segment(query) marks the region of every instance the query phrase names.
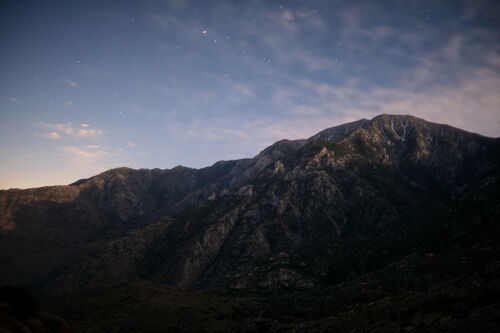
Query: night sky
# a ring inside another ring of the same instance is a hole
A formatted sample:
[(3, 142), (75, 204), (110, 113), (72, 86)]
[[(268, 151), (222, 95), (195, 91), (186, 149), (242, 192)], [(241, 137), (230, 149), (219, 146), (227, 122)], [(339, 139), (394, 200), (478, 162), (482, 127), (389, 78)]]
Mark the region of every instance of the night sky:
[(280, 139), (306, 138), (325, 128), (361, 118), (370, 118), (381, 113), (410, 114), (432, 121), (446, 123), (488, 136), (500, 136), (500, 6), (498, 1), (284, 1), (196, 1), (192, 0), (138, 1), (33, 1), (1, 1), (0, 9), (0, 188), (27, 187), (70, 183), (114, 167), (125, 166), (136, 168), (171, 168), (178, 165), (200, 168), (218, 161), (254, 156), (263, 148)]

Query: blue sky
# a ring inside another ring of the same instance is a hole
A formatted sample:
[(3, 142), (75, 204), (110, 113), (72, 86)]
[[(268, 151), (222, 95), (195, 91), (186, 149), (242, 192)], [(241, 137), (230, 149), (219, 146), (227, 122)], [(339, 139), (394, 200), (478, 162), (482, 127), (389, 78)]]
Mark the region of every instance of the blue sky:
[(500, 5), (495, 1), (262, 1), (199, 1), (191, 0), (125, 1), (33, 1), (2, 1), (0, 12), (0, 188), (22, 188), (55, 184), (66, 184), (118, 166), (138, 168), (204, 167), (217, 161), (254, 156), (265, 147), (280, 139), (306, 138), (327, 127), (383, 113), (412, 114), (437, 122), (446, 123), (488, 136), (500, 136)]

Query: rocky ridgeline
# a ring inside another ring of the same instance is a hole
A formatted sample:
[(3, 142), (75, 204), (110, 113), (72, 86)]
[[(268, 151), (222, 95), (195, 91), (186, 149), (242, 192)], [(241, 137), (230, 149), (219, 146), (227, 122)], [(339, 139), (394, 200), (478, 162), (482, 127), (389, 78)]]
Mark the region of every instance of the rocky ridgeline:
[(469, 133), (449, 126), (436, 124), (412, 116), (382, 115), (369, 120), (363, 120), (327, 129), (306, 140), (279, 141), (252, 158), (233, 161), (222, 161), (203, 169), (181, 167), (165, 170), (136, 170), (125, 168), (114, 169), (70, 185), (23, 190), (0, 191), (0, 255), (1, 283), (17, 283), (35, 290), (72, 289), (103, 282), (128, 282), (141, 279), (237, 295), (279, 293), (317, 288), (359, 273), (357, 268), (343, 265), (357, 246), (417, 225), (434, 213), (442, 211), (489, 184), (498, 184), (500, 140)]

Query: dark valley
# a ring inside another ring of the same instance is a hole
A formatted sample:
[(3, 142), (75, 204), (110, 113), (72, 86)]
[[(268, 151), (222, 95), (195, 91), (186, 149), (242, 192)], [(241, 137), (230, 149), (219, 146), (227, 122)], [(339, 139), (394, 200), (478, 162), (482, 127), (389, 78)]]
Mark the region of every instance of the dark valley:
[(411, 116), (383, 115), (329, 128), (305, 140), (279, 140), (253, 158), (220, 162), (200, 170), (180, 166), (167, 170), (118, 168), (65, 186), (0, 191), (0, 285), (14, 285), (26, 288), (38, 297), (41, 309), (63, 317), (74, 329), (84, 332), (163, 332), (167, 331), (252, 332), (296, 332), (327, 331), (350, 332), (497, 332), (500, 327), (500, 139), (486, 137)]

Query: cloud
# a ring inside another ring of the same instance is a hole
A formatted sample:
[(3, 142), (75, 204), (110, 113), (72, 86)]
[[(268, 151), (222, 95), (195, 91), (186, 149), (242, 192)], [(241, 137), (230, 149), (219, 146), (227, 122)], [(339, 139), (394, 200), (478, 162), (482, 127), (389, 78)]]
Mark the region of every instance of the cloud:
[(284, 11), (281, 17), (283, 20), (289, 22), (294, 21), (294, 16), (291, 10), (288, 9)]
[(266, 147), (279, 140), (284, 139), (297, 139), (306, 138), (311, 136), (320, 130), (325, 128), (328, 124), (335, 125), (330, 118), (317, 116), (319, 117), (305, 117), (300, 119), (292, 118), (283, 119), (279, 121), (275, 118), (269, 117), (252, 120), (243, 120), (236, 121), (233, 119), (221, 118), (213, 119), (208, 127), (202, 120), (195, 120), (176, 134), (179, 140), (195, 143), (201, 146), (200, 149), (209, 150), (214, 150), (217, 154), (217, 159), (223, 159), (246, 158), (255, 155)]
[(84, 146), (80, 147), (76, 146), (66, 146), (62, 148), (63, 153), (75, 159), (76, 162), (90, 162), (105, 156), (109, 155), (109, 152), (107, 150), (99, 149), (101, 147), (93, 148), (95, 147)]
[(130, 141), (126, 143), (128, 144), (127, 145), (130, 147), (135, 147), (136, 145), (134, 142)]
[(99, 145), (86, 145), (78, 146), (73, 145), (69, 146), (64, 146), (60, 148), (61, 153), (68, 161), (73, 169), (84, 175), (92, 175), (113, 168), (121, 166), (129, 166), (131, 162), (127, 153), (108, 147), (104, 147)]
[(74, 103), (71, 101), (67, 101), (66, 103), (67, 105), (71, 105)]
[(306, 26), (315, 30), (320, 31), (326, 31), (328, 26), (324, 19), (317, 10), (305, 9), (301, 9), (296, 11), (296, 15), (300, 20), (304, 22)]
[(57, 140), (61, 138), (60, 134), (54, 131), (52, 132), (46, 133), (43, 135), (41, 135), (45, 138), (50, 139)]
[(102, 130), (98, 129), (79, 129), (75, 134), (74, 136), (77, 137), (92, 137), (99, 136), (102, 134)]
[(380, 113), (399, 114), (410, 114), (424, 118), (431, 121), (450, 124), (467, 130), (491, 136), (500, 136), (500, 94), (500, 78), (493, 69), (476, 69), (474, 73), (468, 73), (458, 82), (451, 85), (444, 83), (425, 90), (415, 89), (415, 80), (428, 80), (425, 74), (423, 77), (418, 68), (409, 79), (409, 83), (393, 88), (381, 87), (363, 88), (360, 81), (354, 80), (338, 86), (307, 80), (296, 80), (292, 86), (276, 88), (274, 97), (275, 107), (282, 110), (291, 119), (294, 114), (298, 115), (297, 121), (301, 122), (300, 113), (314, 112), (316, 117), (328, 120), (325, 124), (332, 123), (339, 123), (356, 120), (362, 118), (370, 118)]
[(92, 128), (87, 124), (80, 124), (81, 128), (76, 127), (70, 122), (63, 124), (58, 123), (54, 123), (38, 122), (37, 126), (46, 131), (42, 135), (42, 137), (50, 138), (55, 139), (57, 135), (59, 139), (62, 135), (78, 139), (85, 138), (95, 138), (99, 137), (103, 134), (103, 130), (98, 128)]
[(13, 103), (17, 102), (17, 99), (13, 97), (9, 97), (9, 99), (8, 100)]
[[(232, 88), (228, 89), (224, 97), (223, 101), (230, 105), (240, 105), (249, 101), (254, 97), (254, 92), (252, 88), (248, 85), (239, 83), (234, 83)], [(218, 100), (217, 94), (214, 94), (214, 100)]]
[(154, 22), (164, 29), (170, 31), (182, 31), (183, 28), (186, 27), (185, 23), (177, 17), (173, 15), (165, 14), (162, 15), (158, 14), (153, 14), (151, 17)]
[(490, 52), (485, 54), (485, 59), (487, 63), (491, 66), (495, 68), (500, 69), (500, 55), (496, 53)]
[(455, 36), (453, 37), (452, 37), (448, 44), (444, 49), (444, 53), (445, 53), (448, 59), (454, 62), (458, 62), (460, 59), (462, 44), (462, 37), (460, 36)]
[(381, 89), (373, 91), (363, 98), (367, 104), (380, 105), (380, 112), (386, 113), (413, 114), (433, 121), (450, 124), (467, 130), (491, 136), (500, 136), (500, 97), (498, 93), (500, 89), (500, 78), (492, 72), (487, 70), (480, 70), (473, 76), (462, 82), (457, 86), (449, 87), (444, 86), (440, 89), (423, 92), (414, 92), (410, 91)]
[[(283, 139), (300, 139), (307, 138), (326, 128), (363, 118), (371, 118), (381, 113), (398, 114), (411, 114), (438, 123), (444, 123), (481, 134), (496, 137), (500, 136), (500, 94), (500, 77), (493, 70), (484, 68), (473, 73), (467, 72), (456, 85), (442, 84), (427, 90), (417, 90), (413, 84), (407, 83), (400, 87), (389, 88), (379, 87), (365, 88), (360, 80), (352, 79), (342, 85), (334, 85), (302, 79), (293, 81), (287, 86), (275, 86), (273, 98), (275, 111), (259, 118), (243, 117), (238, 119), (234, 116), (211, 118), (209, 126), (203, 119), (194, 119), (186, 126), (182, 127), (175, 133), (175, 137), (190, 142), (198, 142), (223, 149), (229, 158), (244, 157), (255, 153), (276, 141)], [(409, 82), (421, 77), (418, 69), (408, 78)]]
[[(223, 9), (207, 7), (208, 15), (214, 19), (210, 26), (194, 17), (176, 17), (159, 13), (153, 18), (158, 25), (175, 34), (185, 43), (186, 61), (200, 66), (199, 81), (161, 83), (162, 91), (171, 101), (170, 119), (173, 112), (189, 114), (189, 120), (179, 118), (175, 137), (183, 140), (223, 146), (237, 155), (266, 145), (283, 138), (306, 138), (327, 127), (362, 118), (370, 118), (381, 113), (413, 114), (433, 121), (447, 123), (469, 130), (492, 136), (500, 135), (499, 69), (500, 63), (498, 39), (490, 28), (470, 29), (453, 21), (441, 22), (450, 25), (447, 29), (433, 19), (439, 17), (439, 6), (433, 7), (432, 20), (426, 20), (426, 16), (415, 15), (422, 8), (416, 2), (406, 5), (396, 5), (393, 11), (387, 12), (388, 7), (364, 2), (351, 2), (333, 9), (333, 4), (310, 2), (306, 5), (285, 6), (280, 10), (266, 2), (255, 0), (251, 6), (235, 7), (230, 4)], [(206, 37), (200, 33), (205, 28), (211, 37), (222, 41), (208, 51), (199, 46)], [(227, 42), (220, 35), (224, 30), (214, 21), (223, 22), (231, 31), (231, 39)], [(218, 73), (204, 68), (209, 66), (216, 68)], [(223, 79), (217, 79), (224, 73), (230, 73)], [(233, 54), (234, 58), (226, 58), (226, 54)], [(210, 81), (210, 85), (197, 84)], [(272, 64), (265, 61), (272, 58)]]
[[(223, 59), (225, 55), (231, 54), (247, 67), (252, 66), (251, 70), (269, 72), (269, 64), (279, 63), (283, 66), (300, 64), (310, 70), (317, 71), (335, 68), (335, 57), (323, 56), (316, 54), (307, 47), (308, 42), (304, 43), (302, 32), (327, 32), (328, 28), (325, 16), (318, 10), (299, 7), (295, 10), (271, 8), (265, 1), (256, 1), (249, 5), (243, 4), (244, 10), (228, 1), (208, 10), (210, 16), (217, 17), (219, 22), (225, 22), (232, 32), (228, 34), (228, 29), (212, 22), (212, 27), (207, 30), (207, 23), (203, 21), (196, 15), (185, 15), (181, 17), (168, 12), (153, 13), (151, 17), (152, 23), (182, 40), (184, 52), (184, 61), (203, 63), (208, 59), (218, 58)], [(158, 46), (169, 53), (176, 50), (179, 44), (165, 41), (160, 41)], [(208, 39), (218, 41), (217, 46), (207, 51), (204, 41)], [(234, 35), (239, 37), (227, 39), (228, 35)], [(206, 29), (207, 35), (201, 32)], [(265, 50), (263, 55), (260, 50)], [(256, 53), (261, 53), (258, 58)]]
[(68, 86), (75, 87), (79, 85), (78, 83), (69, 79), (65, 79), (65, 81), (64, 81)]

